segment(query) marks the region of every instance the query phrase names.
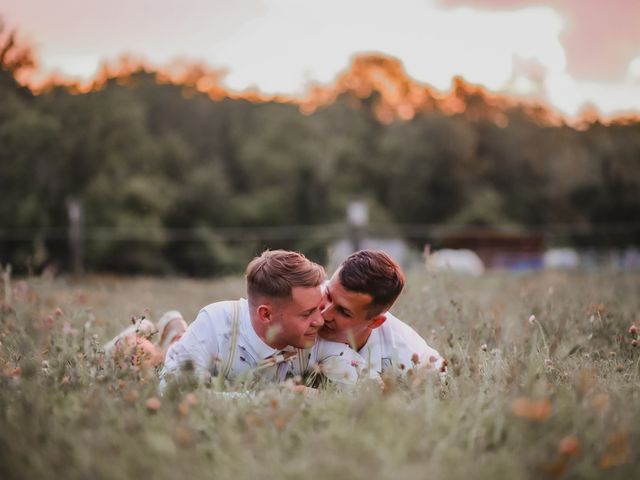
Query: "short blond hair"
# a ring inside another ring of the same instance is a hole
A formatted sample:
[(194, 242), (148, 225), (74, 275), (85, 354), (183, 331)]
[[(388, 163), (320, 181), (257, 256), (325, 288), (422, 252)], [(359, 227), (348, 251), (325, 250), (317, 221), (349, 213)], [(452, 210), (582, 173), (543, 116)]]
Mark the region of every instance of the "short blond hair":
[(325, 280), (326, 275), (323, 267), (309, 260), (302, 253), (284, 250), (266, 250), (259, 256), (254, 258), (247, 266), (246, 273), (247, 294), (250, 299), (260, 296), (279, 298), (286, 298), (291, 296), (292, 287), (317, 287)]

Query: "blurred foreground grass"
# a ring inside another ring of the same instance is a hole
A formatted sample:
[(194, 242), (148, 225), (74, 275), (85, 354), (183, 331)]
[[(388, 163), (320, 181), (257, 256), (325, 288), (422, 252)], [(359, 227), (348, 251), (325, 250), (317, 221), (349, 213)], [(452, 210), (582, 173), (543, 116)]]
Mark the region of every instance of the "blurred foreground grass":
[(444, 387), (389, 379), (383, 392), (367, 383), (346, 394), (323, 389), (317, 397), (304, 398), (277, 385), (243, 398), (225, 398), (206, 388), (148, 401), (157, 396), (157, 378), (141, 379), (138, 372), (123, 372), (101, 359), (99, 347), (129, 323), (131, 315), (145, 315), (156, 321), (166, 309), (180, 309), (189, 323), (201, 307), (213, 301), (241, 296), (244, 288), (240, 277), (212, 282), (172, 279), (85, 278), (80, 281), (30, 279), (3, 283), (0, 322), (0, 478), (247, 478), (466, 478), (635, 478), (640, 464), (640, 347), (635, 347), (630, 325), (640, 326), (640, 274), (601, 273), (538, 273), (518, 276), (495, 272), (478, 279), (414, 272), (394, 312), (409, 323), (449, 360), (449, 381)]

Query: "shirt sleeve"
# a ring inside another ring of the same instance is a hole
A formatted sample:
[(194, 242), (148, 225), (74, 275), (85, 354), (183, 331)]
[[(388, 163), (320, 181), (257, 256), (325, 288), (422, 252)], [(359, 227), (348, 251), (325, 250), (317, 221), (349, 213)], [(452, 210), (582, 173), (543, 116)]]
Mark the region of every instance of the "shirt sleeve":
[[(408, 325), (400, 321), (392, 315), (388, 316), (393, 319), (395, 330), (399, 336), (396, 339), (400, 350), (399, 359), (406, 369), (411, 368), (421, 369), (426, 368), (436, 373), (442, 381), (446, 380), (446, 367), (447, 363), (437, 350), (432, 347), (414, 330)], [(414, 361), (417, 360), (417, 365)]]
[(196, 378), (201, 379), (207, 375), (212, 362), (218, 358), (219, 348), (216, 332), (215, 324), (218, 319), (215, 311), (208, 308), (203, 308), (181, 338), (168, 349), (165, 359), (164, 366), (160, 374), (161, 390), (165, 386), (168, 378), (178, 374), (188, 362), (191, 362)]

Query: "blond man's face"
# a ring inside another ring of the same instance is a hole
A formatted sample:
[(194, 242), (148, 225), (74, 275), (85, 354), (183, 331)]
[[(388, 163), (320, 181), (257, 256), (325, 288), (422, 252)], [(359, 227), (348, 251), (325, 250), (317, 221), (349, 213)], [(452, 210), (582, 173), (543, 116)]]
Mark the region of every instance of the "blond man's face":
[(272, 325), (271, 330), (273, 337), (269, 343), (277, 348), (283, 348), (288, 345), (298, 348), (309, 348), (315, 343), (318, 333), (324, 322), (323, 318), (320, 313), (320, 305), (322, 298), (320, 286), (315, 287), (293, 287), (290, 299), (277, 300), (274, 304)]

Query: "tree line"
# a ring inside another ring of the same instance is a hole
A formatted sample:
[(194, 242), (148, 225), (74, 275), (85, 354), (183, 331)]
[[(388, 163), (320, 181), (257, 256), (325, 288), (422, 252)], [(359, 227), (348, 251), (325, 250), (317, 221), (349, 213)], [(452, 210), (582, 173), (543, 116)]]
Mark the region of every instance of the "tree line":
[[(141, 69), (108, 78), (100, 87), (81, 93), (60, 84), (37, 94), (15, 80), (22, 63), (12, 60), (5, 45), (0, 65), (0, 261), (20, 270), (38, 270), (52, 263), (66, 269), (70, 253), (65, 231), (70, 200), (83, 206), (85, 231), (98, 232), (84, 244), (85, 264), (92, 271), (107, 271), (212, 275), (238, 270), (255, 253), (267, 246), (297, 249), (322, 262), (327, 238), (299, 235), (270, 241), (268, 235), (231, 238), (220, 233), (232, 228), (287, 226), (312, 226), (343, 222), (346, 203), (355, 198), (368, 201), (372, 223), (397, 224), (401, 236), (402, 226), (417, 224), (547, 226), (567, 223), (601, 235), (585, 237), (568, 233), (564, 241), (569, 245), (592, 244), (621, 247), (640, 244), (640, 121), (629, 119), (604, 124), (596, 119), (577, 128), (562, 122), (549, 122), (523, 104), (502, 104), (497, 114), (489, 96), (459, 81), (453, 94), (461, 107), (453, 113), (433, 104), (416, 110), (409, 118), (380, 118), (380, 106), (387, 101), (385, 92), (374, 88), (364, 94), (343, 88), (332, 101), (304, 114), (295, 102), (259, 101), (230, 97), (215, 99), (185, 83), (162, 81), (157, 72)], [(113, 231), (154, 232), (152, 238), (145, 234), (116, 237)], [(171, 233), (191, 232), (187, 242)]]

